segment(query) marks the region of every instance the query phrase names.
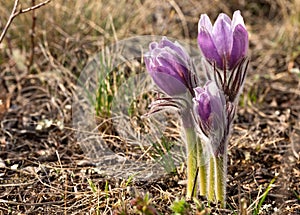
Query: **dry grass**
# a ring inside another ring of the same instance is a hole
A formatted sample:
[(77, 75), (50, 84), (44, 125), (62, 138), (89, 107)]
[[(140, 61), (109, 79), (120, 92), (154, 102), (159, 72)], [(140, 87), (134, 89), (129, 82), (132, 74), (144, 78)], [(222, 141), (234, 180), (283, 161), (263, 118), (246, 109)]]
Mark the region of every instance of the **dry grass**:
[[(171, 214), (170, 205), (176, 200), (185, 196), (185, 167), (180, 159), (175, 173), (144, 181), (139, 177), (125, 178), (109, 177), (102, 172), (89, 160), (77, 141), (72, 123), (72, 104), (77, 98), (76, 79), (91, 57), (105, 46), (117, 41), (136, 35), (165, 35), (196, 45), (197, 23), (200, 13), (206, 13), (213, 18), (221, 11), (231, 14), (236, 8), (241, 10), (250, 33), (251, 68), (247, 80), (230, 146), (228, 177), (228, 208), (222, 211), (211, 205), (211, 214), (240, 214), (244, 205), (250, 215), (272, 179), (275, 178), (275, 182), (264, 203), (266, 209), (260, 214), (275, 214), (274, 207), (280, 211), (276, 214), (300, 214), (299, 201), (300, 187), (299, 150), (300, 135), (299, 74), (292, 73), (299, 71), (300, 64), (299, 17), (299, 1), (295, 0), (286, 1), (282, 0), (239, 1), (233, 0), (227, 2), (217, 1), (152, 1), (148, 0), (94, 1), (90, 0), (74, 1), (53, 0), (49, 5), (36, 11), (35, 45), (33, 65), (29, 64), (32, 47), (30, 36), (32, 17), (30, 13), (21, 15), (14, 20), (4, 41), (0, 46), (0, 129), (0, 214), (121, 214), (122, 210), (129, 214), (139, 214), (135, 201), (149, 192), (149, 202), (141, 202), (148, 207), (152, 206), (162, 214)], [(117, 136), (107, 118), (99, 116), (99, 124), (106, 120), (105, 139), (111, 149), (132, 159), (152, 160), (151, 156), (145, 152), (148, 148), (143, 149), (121, 141)], [(4, 26), (14, 2), (6, 0), (0, 5), (0, 27)], [(179, 137), (177, 120), (171, 119), (169, 132)], [(195, 213), (198, 204), (191, 202), (191, 214)], [(22, 1), (22, 7), (31, 6), (31, 1)], [(205, 199), (201, 202), (207, 207)]]

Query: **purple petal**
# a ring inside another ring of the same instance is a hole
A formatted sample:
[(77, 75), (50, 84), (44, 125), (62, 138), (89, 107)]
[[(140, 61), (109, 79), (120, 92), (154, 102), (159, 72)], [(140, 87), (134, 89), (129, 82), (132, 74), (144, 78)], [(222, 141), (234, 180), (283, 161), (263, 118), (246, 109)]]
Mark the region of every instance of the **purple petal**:
[(200, 87), (196, 87), (195, 89), (194, 87), (194, 90), (196, 98), (197, 100), (197, 96), (198, 96), (202, 93), (206, 91), (204, 89)]
[(203, 93), (200, 98), (199, 103), (198, 111), (201, 118), (205, 123), (208, 123), (208, 120), (211, 114), (211, 108), (210, 97), (205, 93)]
[(246, 56), (248, 48), (248, 34), (245, 28), (240, 24), (235, 27), (233, 34), (233, 44), (232, 48), (231, 53), (229, 64), (229, 69), (233, 68), (238, 62), (240, 59)]
[(159, 43), (153, 42), (149, 45), (149, 52), (145, 54), (144, 59), (147, 70), (150, 75), (159, 88), (167, 94), (172, 96), (184, 93), (189, 89), (190, 90), (193, 88), (192, 83), (188, 80), (190, 80), (190, 58), (181, 45), (177, 42), (174, 43), (165, 37), (164, 36)]
[(200, 19), (198, 23), (198, 32), (200, 32), (201, 27), (205, 27), (207, 30), (207, 31), (211, 33), (213, 28), (212, 24), (207, 14), (201, 14)]
[(212, 129), (214, 130), (218, 130), (219, 128), (224, 129), (226, 124), (226, 101), (223, 92), (218, 88), (214, 82), (208, 82), (205, 87), (210, 98), (211, 108), (212, 115), (210, 119), (212, 120), (211, 123)]
[(190, 69), (187, 61), (189, 61), (188, 55), (186, 56), (188, 59), (186, 60), (185, 61), (184, 56), (178, 54), (181, 54), (177, 52), (176, 52), (168, 47), (164, 47), (161, 51), (157, 56), (157, 59), (162, 66), (167, 67), (172, 69), (172, 75), (183, 83), (188, 84), (184, 82), (189, 79), (188, 78)]
[(241, 15), (240, 11), (238, 10), (234, 12), (232, 20), (232, 24), (231, 25), (233, 30), (237, 25), (241, 24), (245, 29), (245, 26), (243, 18)]
[(171, 75), (179, 80), (183, 83), (184, 83), (185, 78), (186, 74), (188, 71), (188, 69), (183, 65), (175, 59), (160, 56), (156, 58), (159, 63), (160, 67), (165, 68), (165, 71), (161, 71), (163, 72), (166, 74), (167, 74)]
[(196, 98), (195, 96), (194, 100), (196, 107), (196, 112), (199, 116), (201, 120), (204, 124), (208, 124), (208, 120), (211, 114), (211, 107), (210, 98), (206, 91), (202, 88), (198, 87), (194, 89)]
[(164, 67), (158, 67), (157, 70), (157, 72), (151, 73), (150, 74), (156, 85), (167, 94), (170, 96), (179, 95), (185, 93), (187, 90), (186, 86), (179, 80), (173, 76), (168, 73), (171, 71), (166, 71), (166, 68)]
[(146, 56), (144, 59), (146, 66), (148, 72), (153, 79), (157, 86), (170, 96), (177, 95), (185, 93), (187, 88), (185, 84), (185, 76), (188, 72), (187, 68), (178, 61), (175, 56), (168, 52), (164, 52), (163, 49), (153, 49), (152, 52), (152, 56)]
[(151, 42), (149, 45), (149, 49), (150, 51), (155, 49), (156, 47), (157, 49), (158, 43), (156, 42)]
[(177, 53), (175, 54), (179, 56), (177, 57), (183, 58), (184, 62), (185, 61), (189, 59), (189, 56), (183, 47), (176, 41), (174, 43), (166, 38), (167, 37), (163, 37), (163, 38), (159, 44), (159, 47), (162, 48), (168, 48), (166, 47), (170, 48), (169, 52)]
[(159, 48), (170, 47), (171, 49), (175, 47), (174, 43), (166, 38), (167, 37), (163, 37), (161, 41), (159, 43)]
[(217, 18), (216, 21), (217, 23), (218, 19), (222, 19), (223, 20), (227, 23), (231, 25), (231, 21), (232, 22), (230, 18), (227, 14), (223, 13), (220, 13)]
[(153, 71), (153, 67), (155, 66), (151, 57), (149, 56), (145, 56), (144, 59), (147, 71), (150, 73), (154, 72)]
[(231, 49), (232, 49), (232, 38), (231, 21), (229, 17), (225, 14), (224, 15), (223, 13), (219, 15), (213, 27), (212, 36), (216, 47), (217, 47), (219, 55), (227, 60), (229, 58)]
[(207, 83), (205, 87), (206, 87), (206, 90), (211, 98), (212, 108), (212, 112), (213, 112), (220, 116), (221, 114), (222, 116), (222, 112), (225, 108), (226, 102), (225, 98), (223, 94), (220, 90), (215, 83), (211, 81)]
[(198, 44), (202, 52), (206, 59), (207, 59), (210, 61), (215, 61), (218, 67), (222, 68), (223, 67), (223, 63), (221, 58), (215, 45), (211, 35), (207, 30), (206, 28), (202, 27), (199, 29), (198, 40)]
[(179, 57), (183, 58), (184, 61), (188, 61), (190, 58), (184, 47), (182, 47), (176, 40), (175, 42), (176, 48), (174, 49)]

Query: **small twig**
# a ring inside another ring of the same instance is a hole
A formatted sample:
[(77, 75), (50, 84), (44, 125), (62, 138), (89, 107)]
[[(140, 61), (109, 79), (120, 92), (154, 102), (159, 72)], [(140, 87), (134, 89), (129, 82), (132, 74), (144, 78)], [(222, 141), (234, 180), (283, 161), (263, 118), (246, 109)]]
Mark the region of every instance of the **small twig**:
[(9, 27), (14, 19), (16, 17), (20, 14), (29, 12), (30, 11), (37, 9), (51, 2), (51, 0), (47, 0), (34, 6), (24, 9), (17, 10), (18, 4), (19, 4), (19, 0), (15, 0), (14, 6), (10, 16), (1, 34), (0, 39), (0, 43), (2, 42), (7, 32)]
[(58, 201), (44, 202), (38, 203), (40, 202), (36, 203), (29, 203), (19, 202), (6, 200), (0, 199), (0, 203), (2, 203), (14, 205), (30, 206), (42, 206), (46, 205), (61, 204), (64, 202), (62, 201)]
[(15, 187), (24, 186), (31, 185), (35, 182), (28, 182), (26, 183), (20, 183), (6, 184), (0, 184), (0, 187)]
[(51, 2), (51, 0), (47, 0), (43, 2), (31, 7), (25, 9), (21, 9), (19, 14), (28, 12), (39, 8), (46, 5), (47, 4)]
[(0, 39), (0, 43), (1, 43), (11, 23), (15, 17), (14, 14), (16, 14), (16, 12), (18, 4), (18, 0), (15, 0), (14, 6), (8, 21), (7, 22), (6, 27), (5, 25), (4, 29), (1, 34)]

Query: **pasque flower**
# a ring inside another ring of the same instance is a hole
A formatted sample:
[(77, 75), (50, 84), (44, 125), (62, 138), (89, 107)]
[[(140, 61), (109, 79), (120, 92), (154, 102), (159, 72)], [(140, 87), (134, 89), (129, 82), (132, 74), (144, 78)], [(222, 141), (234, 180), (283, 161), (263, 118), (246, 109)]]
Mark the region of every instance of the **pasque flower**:
[(215, 83), (209, 80), (203, 88), (199, 87), (194, 89), (195, 93), (195, 97), (193, 98), (194, 106), (194, 111), (196, 118), (196, 120), (202, 131), (208, 138), (214, 142), (213, 145), (220, 144), (224, 138), (225, 133), (224, 133), (227, 129), (226, 101), (223, 92), (219, 90)]
[(195, 98), (193, 99), (194, 105), (194, 111), (196, 120), (205, 137), (204, 139), (205, 145), (209, 147), (211, 154), (207, 168), (209, 170), (207, 176), (207, 191), (208, 189), (207, 197), (209, 201), (212, 201), (215, 194), (216, 200), (221, 202), (222, 207), (225, 207), (226, 189), (226, 184), (227, 152), (227, 143), (229, 132), (231, 120), (228, 114), (232, 113), (228, 109), (223, 91), (218, 88), (215, 82), (209, 80), (203, 88), (199, 87), (195, 88)]
[(188, 90), (193, 94), (193, 88), (195, 84), (193, 84), (191, 68), (190, 58), (182, 46), (177, 42), (173, 42), (169, 40), (164, 36), (159, 43), (155, 42), (150, 43), (149, 48), (149, 52), (145, 54), (144, 60), (146, 65), (147, 70), (158, 87), (170, 96), (178, 95), (184, 93)]
[[(200, 190), (200, 195), (206, 196), (209, 202), (215, 200), (221, 202), (221, 206), (225, 208), (226, 196), (227, 152), (227, 143), (230, 135), (238, 101), (246, 76), (249, 61), (247, 57), (248, 45), (248, 34), (242, 17), (240, 11), (235, 11), (232, 20), (224, 13), (220, 14), (213, 25), (206, 14), (201, 15), (198, 26), (198, 44), (204, 57), (202, 61), (203, 70), (206, 74), (207, 82), (203, 87), (199, 86), (199, 78), (189, 56), (182, 46), (177, 42), (172, 42), (165, 37), (159, 42), (152, 42), (149, 46), (150, 51), (146, 53), (144, 59), (147, 70), (153, 80), (160, 89), (166, 93), (170, 97), (158, 98), (156, 102), (152, 103), (150, 113), (155, 113), (166, 108), (175, 107), (179, 112), (185, 133), (187, 153), (187, 198), (195, 197), (197, 193), (197, 189)], [(199, 181), (199, 187), (195, 186)]]
[(235, 11), (232, 20), (224, 13), (220, 13), (213, 26), (207, 14), (202, 14), (199, 21), (198, 26), (198, 44), (204, 56), (207, 60), (211, 62), (215, 62), (217, 67), (221, 69), (225, 68), (232, 69), (240, 60), (246, 56), (248, 48), (248, 34), (242, 17), (240, 11)]
[(196, 195), (196, 189), (194, 189), (194, 184), (196, 183), (197, 169), (197, 151), (198, 141), (196, 133), (194, 129), (194, 124), (192, 114), (192, 97), (194, 97), (194, 89), (197, 85), (197, 77), (192, 69), (192, 63), (190, 57), (181, 45), (177, 42), (172, 42), (165, 37), (164, 36), (159, 43), (155, 42), (150, 43), (149, 48), (149, 52), (145, 54), (144, 60), (148, 72), (158, 87), (171, 97), (161, 98), (151, 106), (150, 112), (154, 113), (164, 108), (175, 107), (179, 112), (182, 120), (182, 124), (185, 131), (187, 154), (187, 197), (190, 198)]

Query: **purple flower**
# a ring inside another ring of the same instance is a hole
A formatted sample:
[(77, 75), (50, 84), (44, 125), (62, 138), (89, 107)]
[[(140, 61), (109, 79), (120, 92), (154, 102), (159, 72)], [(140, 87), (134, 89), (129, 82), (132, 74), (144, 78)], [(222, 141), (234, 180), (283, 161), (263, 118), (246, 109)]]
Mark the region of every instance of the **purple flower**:
[(226, 133), (227, 128), (228, 121), (227, 123), (226, 106), (226, 101), (223, 92), (219, 90), (215, 83), (209, 80), (204, 87), (205, 88), (198, 87), (194, 89), (195, 93), (195, 98), (193, 98), (194, 106), (194, 111), (196, 118), (197, 123), (204, 134), (216, 144), (220, 144)]
[(211, 114), (211, 99), (208, 93), (205, 89), (198, 87), (194, 89), (196, 95), (195, 100), (197, 107), (197, 112), (202, 122), (207, 125), (209, 124), (209, 118)]
[(189, 90), (191, 93), (194, 86), (193, 86), (191, 78), (191, 73), (190, 58), (182, 46), (177, 42), (172, 42), (165, 37), (158, 43), (153, 41), (149, 46), (149, 52), (145, 54), (144, 60), (146, 65), (147, 70), (158, 87), (166, 93), (171, 96), (182, 94)]
[(248, 33), (245, 26), (243, 19), (239, 11), (235, 11), (232, 20), (224, 13), (219, 14), (219, 15), (213, 26), (207, 14), (202, 14), (199, 21), (198, 26), (198, 44), (203, 54), (208, 61), (215, 62), (218, 68), (223, 69), (225, 65), (229, 70), (233, 68), (242, 58), (246, 56), (248, 48)]

